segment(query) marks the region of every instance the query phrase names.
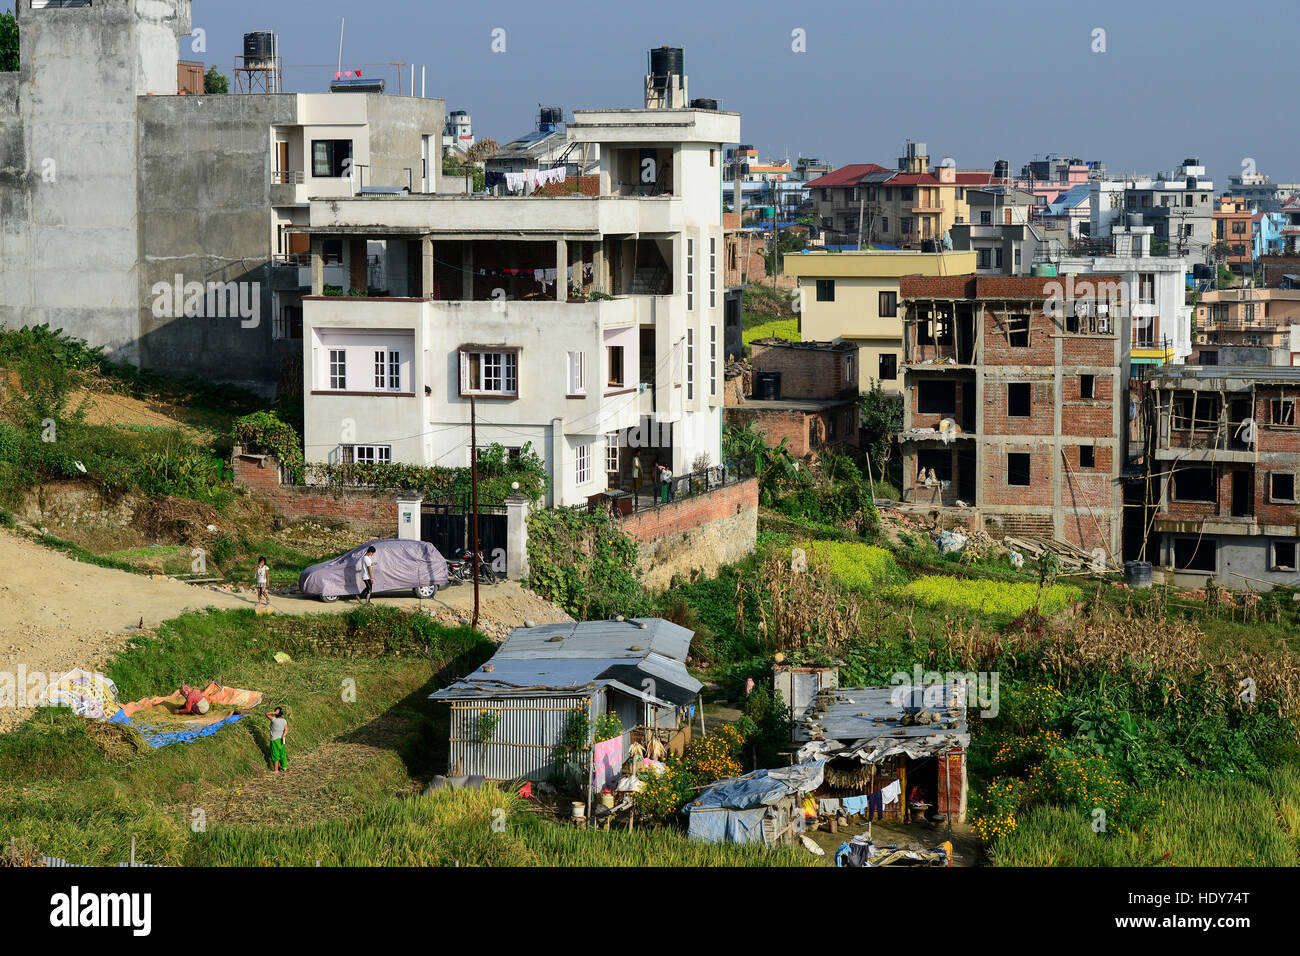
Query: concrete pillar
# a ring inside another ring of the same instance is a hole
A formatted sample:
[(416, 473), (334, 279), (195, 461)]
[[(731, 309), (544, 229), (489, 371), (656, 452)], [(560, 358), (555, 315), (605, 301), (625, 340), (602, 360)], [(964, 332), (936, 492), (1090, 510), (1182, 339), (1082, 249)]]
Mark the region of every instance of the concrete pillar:
[(556, 267), (557, 273), (556, 300), (560, 302), (567, 302), (568, 290), (568, 245), (566, 240), (562, 238), (556, 240)]
[(422, 260), (422, 279), (421, 296), (426, 299), (432, 299), (434, 292), (434, 252), (433, 241), (431, 237), (426, 236), (421, 238)]
[(607, 272), (607, 259), (605, 249), (605, 241), (603, 237), (593, 242), (593, 290), (609, 294), (609, 286)]
[(507, 546), (506, 550), (507, 576), (510, 580), (521, 580), (527, 577), (529, 572), (528, 553), (527, 549), (528, 533), (527, 521), (532, 504), (526, 495), (513, 494), (506, 497), (505, 502), (507, 513)]
[(397, 538), (401, 540), (421, 540), (421, 512), (422, 496), (415, 496), (401, 495), (397, 496), (398, 518)]
[(556, 506), (564, 499), (567, 470), (567, 463), (565, 451), (565, 438), (564, 419), (560, 417), (552, 418), (551, 424), (549, 457), (550, 461), (550, 506)]
[(462, 289), (461, 298), (466, 301), (472, 301), (474, 296), (473, 253), (472, 242), (467, 240), (462, 242)]
[(320, 236), (312, 235), (310, 241), (311, 269), (311, 295), (316, 296), (323, 296), (324, 239)]

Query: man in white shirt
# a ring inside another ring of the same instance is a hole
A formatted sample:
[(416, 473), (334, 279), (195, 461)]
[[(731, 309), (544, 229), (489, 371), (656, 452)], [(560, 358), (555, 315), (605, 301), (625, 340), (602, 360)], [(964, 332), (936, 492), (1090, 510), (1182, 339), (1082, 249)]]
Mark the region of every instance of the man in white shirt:
[(363, 558), (363, 579), (364, 587), (362, 595), (366, 603), (371, 603), (371, 596), (373, 584), (373, 570), (375, 561), (373, 557), (377, 550), (372, 546), (367, 549)]

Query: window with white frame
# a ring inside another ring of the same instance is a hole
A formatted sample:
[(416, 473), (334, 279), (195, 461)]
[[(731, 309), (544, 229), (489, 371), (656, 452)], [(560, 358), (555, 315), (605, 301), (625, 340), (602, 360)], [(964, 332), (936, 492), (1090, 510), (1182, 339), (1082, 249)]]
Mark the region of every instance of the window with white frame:
[(511, 397), (518, 396), (518, 350), (484, 350), (465, 348), (460, 351), (461, 374), (460, 379), (460, 394)]
[(400, 354), (397, 350), (378, 349), (374, 351), (374, 386), (376, 390), (401, 391), (401, 363)]
[(694, 311), (694, 266), (695, 250), (693, 238), (687, 238), (686, 243), (686, 307), (688, 311)]
[(586, 395), (586, 353), (582, 351), (568, 351), (568, 395)]
[(391, 446), (385, 445), (341, 445), (341, 460), (343, 464), (391, 464)]
[(695, 370), (695, 348), (694, 329), (689, 327), (686, 331), (686, 376), (687, 400), (693, 400), (694, 396)]
[(346, 349), (330, 349), (329, 354), (329, 386), (331, 390), (343, 390), (347, 388), (346, 365)]
[(718, 383), (718, 360), (717, 324), (709, 326), (709, 366), (710, 396), (716, 396)]
[(576, 446), (575, 453), (575, 470), (576, 484), (581, 485), (585, 484), (591, 479), (591, 443)]
[(714, 308), (716, 304), (717, 268), (717, 256), (716, 237), (710, 236), (709, 241), (709, 307)]
[(616, 474), (620, 471), (619, 450), (619, 432), (614, 431), (606, 433), (606, 472)]

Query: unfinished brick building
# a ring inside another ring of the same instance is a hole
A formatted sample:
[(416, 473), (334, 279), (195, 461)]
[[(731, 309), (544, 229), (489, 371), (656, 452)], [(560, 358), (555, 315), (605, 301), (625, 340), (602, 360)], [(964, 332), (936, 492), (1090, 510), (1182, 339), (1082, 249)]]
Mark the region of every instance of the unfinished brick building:
[(786, 439), (788, 451), (800, 458), (815, 456), (819, 449), (829, 446), (856, 446), (858, 441), (858, 346), (848, 342), (792, 342), (775, 338), (756, 339), (751, 345), (752, 395), (735, 404), (729, 402), (724, 411), (724, 422), (741, 427), (752, 424), (773, 446)]
[(1300, 367), (1195, 367), (1163, 367), (1150, 377), (1147, 411), (1152, 423), (1151, 477), (1153, 562), (1166, 568), (1176, 584), (1198, 586), (1211, 576), (1226, 586), (1267, 590), (1277, 585), (1300, 586), (1300, 513), (1296, 484), (1300, 466)]
[(904, 312), (904, 427), (899, 437), (903, 455), (903, 499), (995, 536), (1026, 535), (1067, 542), (1094, 554), (1103, 553), (1111, 566), (1121, 562), (1123, 499), (1120, 477), (1127, 455), (1128, 318), (1115, 285), (1121, 277), (1093, 275), (1094, 292), (1064, 297), (1062, 280), (1045, 277), (942, 276), (905, 276), (899, 283)]

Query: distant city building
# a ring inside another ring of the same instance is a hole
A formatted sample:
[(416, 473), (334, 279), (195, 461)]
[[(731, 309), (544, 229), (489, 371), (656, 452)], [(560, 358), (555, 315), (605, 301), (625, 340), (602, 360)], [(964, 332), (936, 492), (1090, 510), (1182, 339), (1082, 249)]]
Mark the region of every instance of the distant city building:
[(1214, 186), (1197, 158), (1190, 158), (1174, 170), (1160, 173), (1155, 177), (1138, 177), (1094, 179), (1091, 184), (1090, 211), (1090, 235), (1094, 238), (1108, 238), (1114, 225), (1125, 225), (1127, 213), (1140, 213), (1153, 229), (1154, 240), (1168, 245), (1170, 253), (1201, 262), (1209, 261), (1214, 240), (1213, 234)]
[(900, 248), (933, 250), (948, 236), (953, 224), (970, 220), (966, 190), (990, 185), (992, 171), (960, 170), (949, 160), (930, 169), (926, 143), (908, 142), (895, 170), (874, 164), (854, 164), (807, 183), (812, 195), (816, 223), (828, 245), (883, 244)]
[(1300, 184), (1290, 184), (1272, 183), (1269, 176), (1258, 173), (1243, 173), (1229, 177), (1228, 194), (1253, 204), (1262, 212), (1268, 213), (1280, 211), (1287, 201), (1300, 195)]
[(455, 110), (447, 115), (446, 123), (443, 130), (442, 145), (444, 153), (453, 149), (465, 154), (475, 142), (472, 129), (471, 115), (466, 110)]

